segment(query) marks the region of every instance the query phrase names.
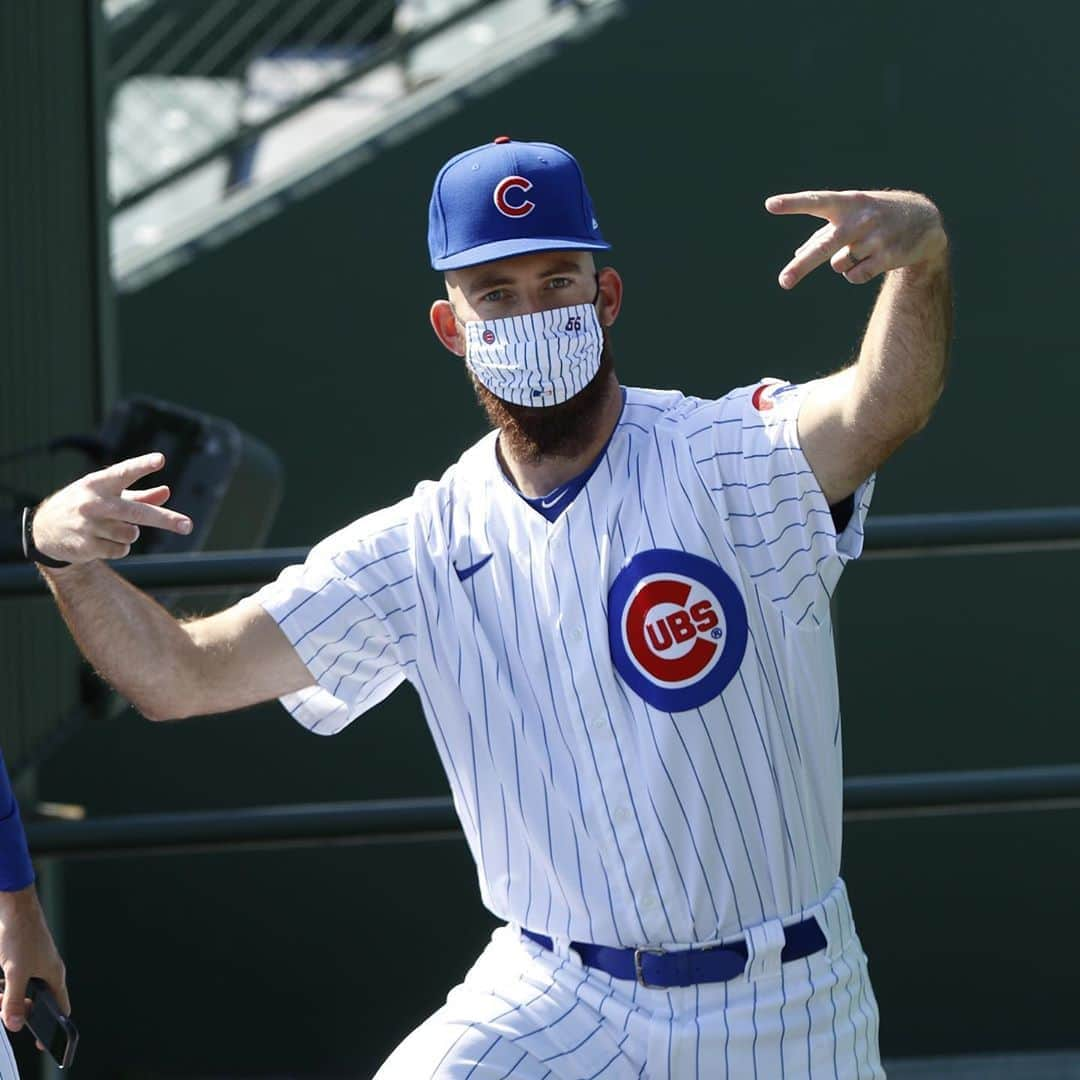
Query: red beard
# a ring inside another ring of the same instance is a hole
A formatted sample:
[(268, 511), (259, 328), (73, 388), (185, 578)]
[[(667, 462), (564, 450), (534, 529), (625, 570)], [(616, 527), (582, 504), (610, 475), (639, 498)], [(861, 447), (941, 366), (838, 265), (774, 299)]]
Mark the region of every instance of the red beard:
[(618, 387), (611, 350), (605, 339), (599, 368), (591, 381), (578, 393), (566, 401), (555, 405), (540, 407), (521, 406), (500, 399), (470, 374), (478, 399), (493, 427), (499, 429), (504, 446), (515, 459), (532, 464), (549, 457), (575, 457), (587, 447), (594, 437), (596, 421), (602, 414), (609, 395)]

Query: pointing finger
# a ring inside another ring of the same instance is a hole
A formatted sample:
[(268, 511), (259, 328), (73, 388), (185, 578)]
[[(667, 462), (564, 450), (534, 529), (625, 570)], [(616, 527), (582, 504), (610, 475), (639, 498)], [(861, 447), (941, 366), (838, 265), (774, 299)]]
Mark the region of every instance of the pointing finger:
[(156, 528), (184, 535), (190, 534), (193, 527), (193, 521), (185, 515), (155, 504), (129, 498), (116, 497), (101, 500), (99, 515), (136, 525)]
[(831, 223), (826, 223), (809, 237), (795, 250), (794, 255), (796, 258), (800, 256), (805, 252), (823, 243), (826, 243), (834, 237), (836, 232), (836, 227)]
[(119, 462), (95, 474), (96, 485), (101, 489), (110, 493), (118, 494), (145, 476), (162, 468), (165, 463), (164, 455), (159, 452), (153, 452)]
[(140, 531), (138, 526), (111, 519), (104, 519), (95, 524), (95, 535), (97, 539), (106, 540), (119, 544), (130, 546), (139, 538)]
[(845, 197), (843, 193), (832, 191), (804, 191), (804, 192), (775, 195), (766, 199), (765, 206), (768, 212), (778, 215), (795, 214), (808, 214), (829, 219), (842, 205)]
[(779, 276), (779, 284), (786, 289), (792, 288), (814, 269), (830, 258), (842, 245), (842, 241), (838, 239), (835, 230), (822, 230), (818, 239), (809, 241), (800, 248), (793, 259), (784, 267)]
[(171, 495), (171, 489), (166, 485), (160, 485), (150, 489), (140, 490), (128, 490), (121, 493), (121, 497), (129, 501), (158, 506), (163, 505)]

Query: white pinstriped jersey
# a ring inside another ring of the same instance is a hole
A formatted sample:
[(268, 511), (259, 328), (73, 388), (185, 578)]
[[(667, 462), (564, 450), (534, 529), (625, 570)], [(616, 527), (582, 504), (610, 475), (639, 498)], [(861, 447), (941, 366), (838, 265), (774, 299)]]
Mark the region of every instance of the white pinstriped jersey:
[(317, 733), (336, 733), (407, 679), (420, 695), (479, 874), (483, 901), (496, 916), (553, 936), (613, 945), (684, 944), (727, 938), (746, 926), (804, 911), (832, 889), (839, 871), (842, 793), (839, 703), (828, 601), (845, 562), (859, 554), (873, 480), (856, 492), (854, 517), (838, 538), (828, 505), (798, 444), (796, 416), (806, 388), (772, 382), (707, 401), (668, 391), (628, 389), (621, 417), (598, 467), (564, 512), (552, 523), (521, 499), (497, 465), (494, 432), (466, 451), (438, 482), (424, 482), (403, 502), (360, 519), (321, 542), (307, 560), (255, 594), (307, 663), (318, 684), (281, 700), (298, 721)]
[(5, 1030), (0, 1027), (0, 1080), (18, 1080), (18, 1072), (16, 1060)]

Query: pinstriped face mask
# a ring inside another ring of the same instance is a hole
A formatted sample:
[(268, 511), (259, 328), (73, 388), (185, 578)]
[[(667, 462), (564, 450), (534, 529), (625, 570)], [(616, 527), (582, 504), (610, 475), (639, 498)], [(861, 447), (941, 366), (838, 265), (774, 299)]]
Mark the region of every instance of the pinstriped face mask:
[(542, 407), (560, 404), (580, 392), (595, 376), (600, 366), (603, 348), (603, 333), (596, 310), (592, 302), (550, 310), (496, 319), (466, 322), (466, 363), (480, 383), (502, 400), (522, 406)]

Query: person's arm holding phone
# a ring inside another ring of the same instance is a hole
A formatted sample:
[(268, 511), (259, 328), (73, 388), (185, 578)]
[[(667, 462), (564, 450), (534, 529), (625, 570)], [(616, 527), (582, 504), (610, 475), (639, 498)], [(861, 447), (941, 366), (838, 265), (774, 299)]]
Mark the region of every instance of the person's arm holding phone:
[(65, 967), (46, 922), (34, 884), (30, 884), (21, 889), (0, 891), (0, 961), (4, 974), (3, 1004), (0, 1013), (4, 1026), (14, 1033), (23, 1027), (26, 1012), (27, 984), (31, 977), (40, 977), (53, 993), (62, 1012), (70, 1015), (70, 1001), (66, 983)]
[(70, 1013), (65, 968), (48, 927), (37, 894), (25, 834), (3, 760), (0, 752), (0, 964), (5, 980), (0, 1018), (9, 1030), (18, 1031), (25, 1024), (27, 985), (31, 977), (41, 977), (52, 991), (63, 1013)]

